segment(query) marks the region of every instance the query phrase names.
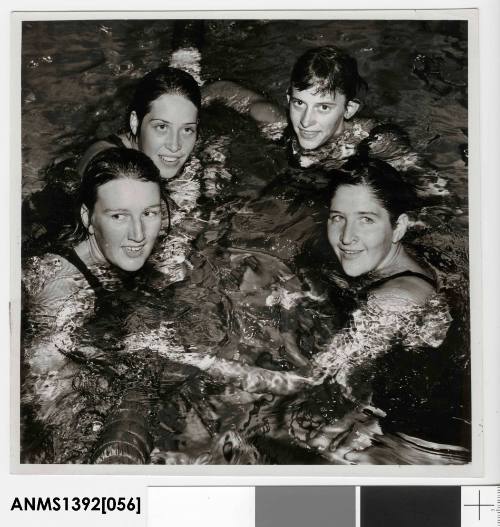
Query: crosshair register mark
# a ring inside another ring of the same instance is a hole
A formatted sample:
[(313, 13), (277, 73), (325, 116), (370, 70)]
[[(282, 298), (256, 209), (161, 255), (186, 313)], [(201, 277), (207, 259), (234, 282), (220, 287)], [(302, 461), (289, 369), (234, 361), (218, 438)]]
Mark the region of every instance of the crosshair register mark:
[(474, 486), (461, 486), (461, 527), (500, 527), (500, 515), (499, 517), (500, 503), (499, 486), (495, 485), (480, 485)]
[(487, 503), (481, 503), (481, 491), (482, 490), (478, 489), (478, 499), (477, 503), (471, 503), (463, 504), (464, 507), (477, 507), (478, 519), (478, 521), (481, 521), (481, 507), (488, 507), (492, 508), (495, 507), (495, 504)]

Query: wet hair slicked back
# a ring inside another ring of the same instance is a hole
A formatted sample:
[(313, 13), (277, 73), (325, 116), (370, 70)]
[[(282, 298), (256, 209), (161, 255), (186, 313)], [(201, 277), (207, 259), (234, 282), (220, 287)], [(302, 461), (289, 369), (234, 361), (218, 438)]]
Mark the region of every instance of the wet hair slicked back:
[(136, 87), (134, 95), (132, 99), (127, 118), (133, 110), (136, 112), (140, 125), (145, 115), (150, 112), (152, 103), (161, 96), (167, 94), (173, 94), (182, 96), (192, 102), (199, 111), (201, 108), (201, 94), (199, 86), (193, 77), (188, 73), (179, 69), (166, 66), (162, 66), (147, 73), (139, 82)]
[(338, 170), (332, 170), (327, 173), (331, 182), (329, 186), (329, 204), (341, 186), (365, 186), (387, 211), (394, 227), (400, 215), (413, 209), (417, 208), (417, 195), (414, 187), (402, 179), (398, 171), (386, 162), (376, 159), (363, 156), (353, 156)]
[(358, 72), (357, 61), (343, 50), (334, 46), (325, 46), (307, 50), (296, 62), (293, 68), (291, 76), (291, 87), (301, 91), (314, 87), (322, 94), (330, 93), (334, 95), (339, 92), (345, 95), (347, 101), (361, 102), (367, 89), (367, 85)]

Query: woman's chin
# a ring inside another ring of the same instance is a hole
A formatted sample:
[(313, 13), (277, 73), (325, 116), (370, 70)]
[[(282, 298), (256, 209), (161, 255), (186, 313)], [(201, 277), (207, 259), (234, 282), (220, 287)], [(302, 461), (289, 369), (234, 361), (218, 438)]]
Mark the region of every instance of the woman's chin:
[(159, 168), (161, 179), (171, 179), (178, 175), (181, 171), (185, 163), (184, 161), (173, 164), (171, 166), (167, 166), (163, 163), (156, 166)]
[(141, 269), (144, 265), (147, 259), (148, 258), (138, 258), (136, 259), (122, 260), (118, 262), (114, 262), (115, 267), (125, 272), (133, 273)]
[(162, 179), (166, 180), (174, 178), (180, 171), (181, 170), (173, 169), (165, 169), (159, 172)]
[(360, 276), (369, 272), (369, 270), (367, 270), (359, 266), (355, 265), (344, 265), (343, 263), (342, 268), (343, 270), (346, 275), (351, 278), (356, 278)]

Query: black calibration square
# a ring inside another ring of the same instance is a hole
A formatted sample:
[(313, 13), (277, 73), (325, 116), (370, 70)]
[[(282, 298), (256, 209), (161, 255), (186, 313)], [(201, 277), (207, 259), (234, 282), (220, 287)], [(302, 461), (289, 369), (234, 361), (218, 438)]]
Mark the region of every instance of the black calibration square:
[(432, 487), (426, 486), (399, 487), (388, 486), (384, 487), (361, 487), (361, 527), (461, 527), (461, 490), (459, 486), (436, 486)]

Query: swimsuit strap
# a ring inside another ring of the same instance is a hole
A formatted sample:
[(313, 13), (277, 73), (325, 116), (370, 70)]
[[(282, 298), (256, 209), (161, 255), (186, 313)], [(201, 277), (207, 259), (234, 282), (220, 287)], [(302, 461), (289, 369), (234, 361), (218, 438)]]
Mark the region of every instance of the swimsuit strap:
[(81, 259), (76, 252), (74, 248), (66, 250), (59, 251), (61, 255), (65, 258), (80, 271), (91, 287), (94, 291), (97, 297), (103, 296), (104, 289), (101, 283), (95, 275), (91, 273), (91, 272), (86, 265)]
[(409, 276), (413, 276), (422, 279), (428, 283), (436, 289), (437, 289), (437, 281), (422, 273), (410, 270), (406, 270), (380, 279), (368, 285), (367, 289), (372, 289), (381, 285), (389, 281), (400, 277)]

